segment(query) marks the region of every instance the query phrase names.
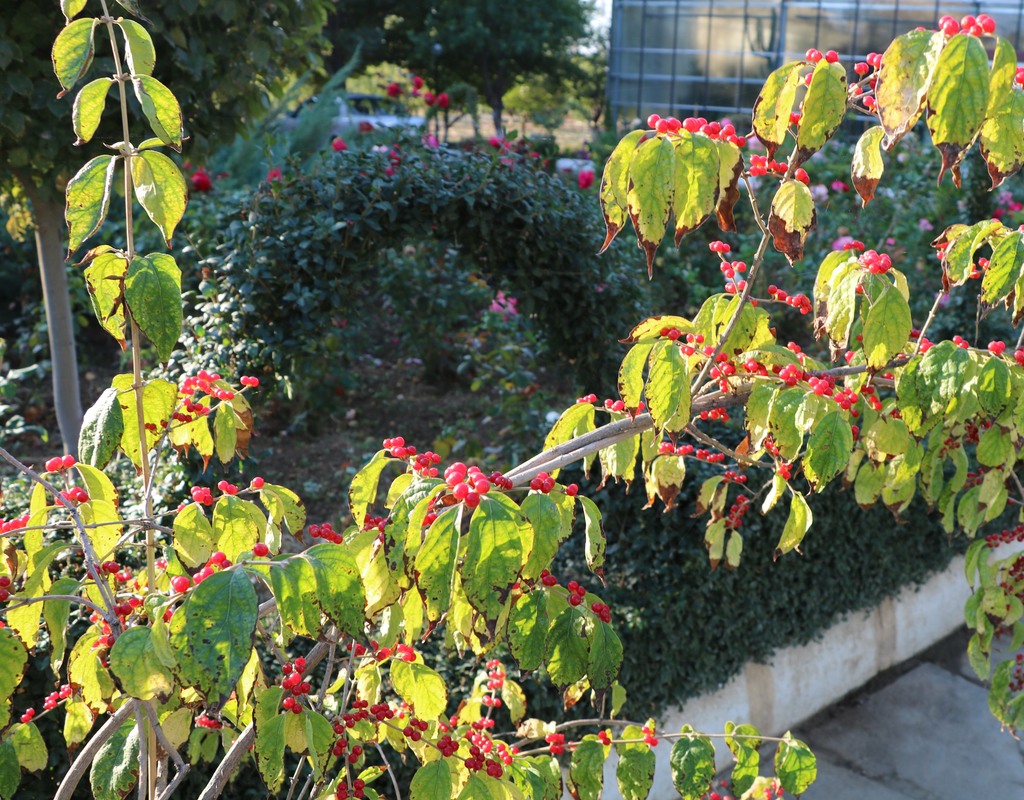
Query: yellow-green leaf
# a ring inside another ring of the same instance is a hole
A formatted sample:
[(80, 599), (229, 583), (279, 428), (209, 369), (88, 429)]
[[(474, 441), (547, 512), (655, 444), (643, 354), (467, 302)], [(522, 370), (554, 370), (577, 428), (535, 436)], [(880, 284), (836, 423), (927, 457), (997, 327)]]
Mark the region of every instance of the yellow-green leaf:
[(798, 87), (801, 81), (801, 72), (808, 62), (799, 61), (786, 64), (772, 72), (768, 77), (753, 107), (752, 114), (753, 129), (757, 137), (766, 147), (769, 158), (773, 158), (784, 139), (789, 126)]
[(46, 744), (36, 725), (31, 723), (15, 725), (8, 735), (8, 739), (14, 747), (20, 768), (28, 772), (39, 772), (46, 768), (48, 755)]
[(456, 572), (456, 564), (459, 548), (462, 505), (447, 508), (437, 516), (427, 532), (426, 537), (415, 557), (415, 579), (424, 600), (428, 619), (432, 622), (439, 620), (450, 607)]
[(157, 699), (162, 702), (169, 698), (175, 689), (175, 683), (169, 669), (162, 662), (155, 651), (152, 640), (153, 632), (149, 627), (139, 626), (124, 631), (117, 639), (110, 652), (110, 670), (123, 692), (130, 696), (146, 701)]
[(889, 46), (883, 55), (875, 92), (880, 123), (885, 133), (882, 143), (887, 152), (910, 130), (920, 117), (928, 90), (945, 41), (944, 35), (940, 32), (925, 30), (916, 30), (897, 37)]
[(627, 208), (637, 236), (639, 246), (646, 252), (649, 277), (653, 275), (654, 254), (663, 238), (672, 208), (675, 182), (675, 161), (673, 145), (667, 137), (657, 136), (638, 144), (629, 162), (628, 173)]
[(72, 113), (72, 124), (74, 132), (78, 138), (75, 144), (83, 144), (91, 140), (100, 122), (105, 106), (106, 99), (109, 89), (114, 83), (113, 78), (99, 78), (85, 85), (79, 92), (74, 101)]
[(94, 405), (87, 410), (83, 418), (79, 441), (79, 456), (80, 462), (102, 469), (113, 458), (122, 439), (124, 428), (124, 420), (116, 388), (107, 388), (100, 396)]
[(646, 388), (646, 394), (648, 407), (657, 429), (666, 430), (670, 433), (679, 433), (689, 424), (691, 403), (688, 360), (675, 342), (667, 341), (657, 344), (651, 355), (651, 362)]
[(988, 107), (979, 137), (981, 153), (986, 162), (993, 188), (997, 187), (1008, 177), (1017, 173), (1024, 164), (1024, 138), (1019, 134), (1024, 128), (1024, 93), (1015, 83), (1017, 57), (1013, 46), (1008, 40), (1000, 38), (997, 43), (991, 72)]
[(803, 102), (803, 110), (797, 133), (796, 163), (801, 163), (823, 147), (826, 142), (833, 136), (845, 116), (847, 103), (847, 81), (845, 69), (838, 63), (831, 63), (823, 58), (817, 64), (812, 74), (812, 78)]
[(61, 9), (65, 16), (67, 22), (69, 22), (80, 13), (87, 3), (87, 0), (61, 0)]
[(813, 514), (803, 495), (793, 491), (789, 515), (777, 548), (775, 554), (775, 558), (798, 548), (813, 521)]
[(783, 253), (791, 264), (802, 258), (804, 245), (807, 237), (816, 224), (816, 213), (813, 198), (808, 186), (797, 180), (787, 179), (780, 186), (773, 199), (768, 224), (776, 250)]
[(92, 236), (101, 226), (107, 215), (114, 173), (118, 157), (107, 155), (102, 155), (94, 158), (85, 164), (67, 184), (65, 216), (69, 229), (69, 257), (84, 241)]
[(627, 207), (628, 173), (629, 164), (634, 151), (644, 134), (644, 130), (636, 130), (623, 137), (613, 151), (605, 166), (600, 187), (599, 196), (607, 231), (605, 240), (599, 252), (603, 253), (608, 247), (625, 224), (628, 217)]
[(113, 679), (101, 660), (99, 652), (93, 647), (100, 634), (97, 628), (93, 627), (77, 640), (69, 657), (68, 666), (69, 682), (78, 687), (84, 701), (95, 714), (107, 713), (115, 688)]
[(134, 719), (130, 719), (119, 727), (112, 737), (104, 743), (96, 755), (90, 770), (90, 783), (94, 800), (124, 800), (136, 784), (140, 768), (139, 759), (140, 747), (138, 737), (138, 727)]
[(453, 789), (453, 779), (450, 759), (441, 758), (422, 765), (413, 776), (410, 786), (409, 793), (410, 800), (451, 800)]
[(994, 303), (1006, 297), (1022, 273), (1022, 266), (1024, 266), (1024, 235), (1019, 231), (1013, 231), (999, 242), (994, 250), (982, 280), (982, 300), (987, 303)]
[(860, 137), (853, 155), (851, 172), (852, 182), (862, 201), (862, 207), (873, 199), (875, 190), (884, 171), (884, 164), (881, 154), (881, 144), (884, 134), (884, 129), (877, 125), (867, 129)]
[(126, 324), (124, 300), (124, 279), (128, 266), (128, 260), (118, 252), (104, 251), (92, 258), (84, 271), (84, 275), (94, 313), (102, 328), (108, 332), (124, 349)]
[(744, 168), (743, 156), (738, 146), (728, 141), (718, 139), (715, 143), (719, 153), (718, 201), (716, 208), (717, 221), (720, 229), (725, 233), (737, 230), (733, 215), (733, 209), (740, 196), (738, 185)]
[(94, 54), (94, 46), (93, 35), (98, 19), (84, 18), (69, 23), (57, 36), (52, 48), (51, 55), (54, 71), (64, 91), (57, 95), (61, 98), (85, 73), (91, 64)]
[(940, 55), (927, 96), (928, 124), (933, 143), (942, 156), (939, 180), (947, 170), (952, 170), (955, 185), (960, 186), (958, 165), (981, 128), (988, 104), (989, 80), (988, 55), (979, 37), (959, 35), (950, 40)]
[(431, 721), (444, 713), (447, 705), (448, 695), (446, 684), (440, 674), (419, 661), (409, 662), (395, 658), (391, 663), (390, 675), (398, 695), (410, 705), (414, 707), (417, 717)]
[(224, 552), (228, 559), (234, 561), (244, 552), (251, 550), (254, 544), (259, 541), (266, 528), (266, 518), (254, 504), (233, 495), (222, 495), (217, 501), (214, 507), (212, 521), (212, 528), (217, 550)]
[(806, 744), (792, 737), (791, 733), (787, 732), (779, 744), (775, 757), (775, 770), (777, 778), (786, 792), (799, 796), (806, 791), (817, 777), (816, 758)]
[(674, 143), (675, 162), (673, 198), (673, 209), (675, 217), (675, 242), (678, 247), (685, 235), (699, 227), (714, 213), (719, 199), (720, 167), (720, 157), (717, 143), (704, 135), (682, 131)]
[(813, 426), (808, 440), (806, 453), (803, 462), (804, 473), (813, 491), (819, 492), (837, 475), (844, 469), (849, 460), (853, 445), (853, 437), (850, 424), (838, 410), (831, 410)]
[(465, 555), (459, 569), (465, 594), (471, 605), (483, 614), (485, 623), (493, 628), (508, 598), (509, 593), (532, 549), (532, 527), (517, 505), (504, 494), (491, 493), (483, 496), (471, 519)]
[(129, 311), (143, 333), (154, 344), (159, 359), (164, 362), (169, 358), (181, 334), (183, 315), (181, 297), (181, 272), (172, 256), (161, 253), (152, 253), (145, 256), (136, 256), (129, 264), (125, 279), (124, 299)]
[(131, 159), (132, 180), (136, 197), (154, 223), (160, 230), (168, 246), (174, 231), (183, 216), (188, 197), (187, 186), (179, 168), (171, 159), (161, 153), (154, 151), (146, 151), (134, 155)]
[(621, 363), (618, 375), (618, 391), (625, 404), (627, 413), (635, 414), (641, 401), (644, 382), (643, 372), (654, 343), (635, 344), (630, 350), (629, 350)]
[(183, 134), (182, 125), (182, 116), (180, 106), (174, 95), (164, 84), (148, 75), (137, 75), (132, 78), (132, 84), (145, 116), (154, 134), (165, 144), (179, 151)]
[(130, 74), (134, 77), (151, 75), (155, 64), (156, 57), (153, 42), (147, 30), (140, 24), (132, 20), (122, 19), (117, 24), (121, 27), (126, 43), (125, 55)]
[(0, 632), (0, 728), (6, 727), (10, 717), (10, 698), (20, 683), (28, 659), (28, 655), (24, 645), (9, 628), (2, 628)]
[(863, 346), (868, 368), (879, 369), (885, 366), (893, 357), (902, 352), (909, 338), (912, 328), (911, 310), (907, 301), (899, 291), (886, 284), (887, 288), (872, 303), (865, 314), (863, 332)]
[[(146, 383), (142, 391), (144, 419), (146, 431), (147, 450), (152, 449), (158, 440), (162, 437), (170, 422), (178, 396), (177, 386), (163, 379), (153, 379)], [(141, 468), (141, 457), (139, 428), (136, 415), (136, 394), (133, 388), (134, 378), (130, 373), (115, 376), (111, 385), (119, 392), (118, 397), (124, 419), (128, 421), (125, 426), (121, 444), (122, 449), (137, 467)]]

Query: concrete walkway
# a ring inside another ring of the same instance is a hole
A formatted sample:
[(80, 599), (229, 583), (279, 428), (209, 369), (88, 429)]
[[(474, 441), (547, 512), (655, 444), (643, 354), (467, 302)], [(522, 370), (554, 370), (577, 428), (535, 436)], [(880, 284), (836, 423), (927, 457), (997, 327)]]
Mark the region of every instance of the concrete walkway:
[(818, 778), (804, 796), (810, 800), (975, 800), (992, 798), (1024, 800), (1024, 744), (1005, 733), (987, 708), (987, 691), (969, 666), (966, 656), (966, 634), (957, 633), (914, 659), (883, 673), (862, 689), (794, 729), (794, 735), (807, 742), (818, 758)]

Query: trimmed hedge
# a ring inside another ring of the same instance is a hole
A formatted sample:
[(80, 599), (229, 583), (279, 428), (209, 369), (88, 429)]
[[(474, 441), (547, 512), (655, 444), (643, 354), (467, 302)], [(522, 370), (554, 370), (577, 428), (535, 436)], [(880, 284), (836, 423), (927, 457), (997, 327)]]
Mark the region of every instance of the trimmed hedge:
[[(190, 359), (240, 371), (273, 372), (301, 383), (320, 378), (327, 362), (352, 359), (387, 324), (402, 326), (401, 313), (384, 320), (377, 312), (387, 304), (382, 285), (383, 253), (410, 244), (443, 243), (494, 291), (517, 297), (519, 311), (535, 318), (551, 359), (571, 364), (579, 386), (612, 389), (620, 354), (608, 338), (623, 336), (656, 304), (638, 261), (623, 242), (598, 259), (594, 254), (605, 233), (594, 199), (514, 154), (469, 153), (413, 146), (393, 151), (331, 154), (302, 173), (262, 187), (250, 198), (232, 196), (205, 206), (191, 238), (200, 254), (203, 279), (187, 310), (191, 331), (184, 342)], [(419, 282), (417, 293), (453, 293), (443, 266), (429, 281), (411, 274), (408, 281)], [(441, 316), (437, 335), (444, 335), (451, 320)], [(451, 280), (465, 280), (456, 269)]]

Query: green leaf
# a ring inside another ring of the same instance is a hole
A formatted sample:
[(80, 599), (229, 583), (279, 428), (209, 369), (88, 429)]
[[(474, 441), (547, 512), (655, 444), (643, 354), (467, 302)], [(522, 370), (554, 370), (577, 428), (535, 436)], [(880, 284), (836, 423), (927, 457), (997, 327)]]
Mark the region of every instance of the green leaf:
[(21, 782), (21, 771), (17, 753), (12, 742), (4, 738), (0, 742), (0, 800), (15, 800), (15, 794)]
[(898, 290), (887, 286), (880, 296), (876, 298), (865, 313), (863, 332), (863, 346), (869, 369), (883, 369), (893, 357), (901, 353), (909, 338), (912, 327), (911, 311), (908, 302)]
[(163, 664), (155, 651), (152, 638), (154, 632), (148, 627), (141, 626), (128, 629), (119, 636), (110, 652), (110, 670), (123, 692), (130, 696), (146, 701), (154, 699), (164, 702), (170, 697), (176, 687), (169, 669)]
[(154, 224), (158, 227), (168, 247), (174, 232), (184, 213), (188, 198), (187, 186), (179, 168), (171, 159), (159, 152), (148, 150), (137, 154), (131, 157), (132, 180), (136, 198), (143, 207)]
[[(725, 728), (726, 737), (725, 741), (736, 762), (731, 777), (733, 790), (737, 795), (741, 795), (748, 790), (759, 774), (759, 754), (758, 749), (761, 742), (758, 731), (754, 726), (747, 724), (736, 726), (731, 722), (727, 722)], [(758, 737), (753, 739), (745, 737)]]
[(71, 22), (59, 32), (53, 44), (51, 55), (54, 71), (64, 91), (58, 94), (58, 98), (63, 96), (88, 70), (94, 57), (94, 29), (98, 23), (97, 19), (85, 18)]
[(40, 772), (47, 767), (48, 753), (45, 742), (37, 726), (33, 723), (15, 725), (9, 733), (9, 740), (13, 746), (21, 769), (30, 772)]
[(255, 731), (255, 760), (260, 776), (270, 791), (274, 792), (281, 787), (284, 779), (284, 753), (286, 745), (286, 720), (292, 713), (278, 713), (284, 692), (283, 688), (274, 686), (268, 688), (260, 694), (254, 713), (253, 720)]
[(585, 556), (588, 567), (591, 571), (601, 575), (604, 562), (605, 542), (605, 536), (602, 526), (602, 518), (600, 510), (594, 502), (587, 497), (579, 494), (578, 499), (584, 515), (585, 525)]
[(715, 211), (719, 199), (720, 167), (720, 157), (717, 143), (704, 135), (681, 131), (674, 144), (675, 160), (673, 199), (673, 209), (675, 217), (675, 242), (678, 247), (685, 235), (701, 226)]
[(935, 68), (934, 77), (927, 96), (928, 124), (933, 143), (942, 155), (939, 181), (946, 170), (953, 170), (954, 184), (960, 185), (958, 165), (981, 128), (988, 104), (989, 78), (988, 54), (979, 38), (965, 35), (952, 37), (942, 51)]
[(15, 690), (20, 684), (28, 658), (27, 652), (24, 645), (9, 628), (2, 628), (0, 632), (0, 728), (6, 728), (10, 718), (10, 700)]
[(797, 180), (785, 179), (777, 191), (773, 199), (769, 216), (768, 226), (773, 238), (774, 247), (785, 255), (791, 265), (803, 257), (803, 249), (807, 237), (816, 224), (816, 213), (813, 199), (809, 187)]
[(869, 128), (862, 134), (858, 141), (853, 155), (851, 175), (853, 185), (862, 200), (862, 207), (866, 206), (873, 198), (875, 191), (884, 171), (884, 164), (881, 153), (881, 145), (885, 132), (880, 124)]
[(727, 568), (734, 569), (739, 566), (743, 547), (743, 538), (738, 530), (732, 530), (729, 535), (726, 546), (725, 553), (726, 564)]
[(814, 755), (805, 743), (792, 737), (791, 733), (787, 732), (780, 743), (775, 756), (775, 772), (784, 790), (795, 795), (801, 795), (810, 787), (817, 775), (816, 760)]
[(853, 431), (844, 415), (837, 411), (829, 411), (811, 430), (811, 434), (807, 441), (807, 453), (804, 457), (804, 472), (813, 492), (819, 492), (824, 489), (828, 482), (845, 469), (850, 460), (850, 454), (853, 450)]
[(999, 416), (1008, 406), (1011, 401), (1011, 382), (1009, 369), (1005, 362), (999, 357), (992, 357), (985, 360), (978, 374), (976, 389), (978, 400), (983, 410), (995, 417)]
[(570, 606), (563, 609), (551, 625), (545, 640), (545, 659), (549, 676), (552, 682), (560, 688), (577, 682), (586, 674), (588, 663), (588, 642), (583, 629), (583, 619), (580, 611)]
[(269, 483), (264, 483), (260, 490), (260, 498), (266, 508), (272, 520), (279, 525), (284, 522), (292, 536), (299, 537), (305, 525), (307, 515), (303, 502), (295, 492), (283, 486)]
[(503, 494), (492, 493), (483, 496), (471, 519), (466, 551), (459, 570), (467, 599), (474, 608), (484, 615), (485, 623), (492, 629), (506, 603), (509, 592), (532, 548), (532, 528), (515, 503)]
[(385, 451), (380, 450), (373, 457), (353, 478), (350, 487), (348, 496), (350, 513), (355, 524), (362, 525), (368, 509), (375, 502), (381, 471), (394, 460), (389, 458)]
[(645, 134), (641, 129), (625, 135), (612, 152), (604, 168), (599, 194), (601, 206), (607, 229), (606, 238), (599, 252), (603, 253), (608, 247), (625, 224), (628, 217), (627, 208), (628, 176), (629, 164), (638, 143)]
[(768, 77), (753, 107), (752, 114), (753, 129), (758, 139), (765, 145), (769, 159), (773, 158), (784, 139), (790, 124), (790, 118), (796, 98), (796, 92), (801, 80), (801, 73), (807, 62), (799, 61), (786, 64), (772, 72)]
[(125, 54), (129, 72), (134, 77), (151, 75), (155, 64), (156, 57), (153, 42), (147, 30), (140, 24), (132, 20), (122, 19), (117, 23), (122, 30), (126, 45)]
[(442, 758), (422, 765), (413, 776), (409, 791), (410, 800), (450, 800), (453, 792), (453, 777), (449, 759)]
[[(849, 341), (850, 332), (856, 315), (857, 291), (864, 273), (855, 261), (847, 261), (837, 268), (830, 279), (824, 329), (838, 348), (845, 348)], [(815, 322), (816, 326), (820, 324), (821, 310), (820, 306)]]
[(456, 564), (459, 548), (462, 504), (447, 508), (437, 516), (427, 532), (425, 540), (415, 558), (415, 580), (423, 597), (428, 619), (432, 622), (439, 620), (450, 608), (456, 572)]
[[(65, 655), (68, 623), (70, 614), (70, 600), (48, 600), (43, 603), (43, 616), (48, 631), (51, 648), (50, 657), (51, 668), (55, 674), (59, 674)], [(70, 595), (79, 591), (79, 582), (74, 578), (65, 576), (54, 582), (49, 592), (54, 595)], [(0, 728), (5, 724), (2, 712), (0, 712)]]
[(184, 685), (194, 687), (212, 706), (219, 707), (234, 690), (252, 652), (258, 609), (256, 593), (246, 573), (240, 569), (213, 574), (189, 591), (182, 606), (175, 612), (169, 624), (170, 640), (178, 661), (176, 673)]
[[(1013, 288), (1016, 281), (1020, 278), (1024, 264), (1024, 234), (1018, 231), (1013, 231), (999, 242), (996, 246), (982, 280), (982, 300), (987, 303), (994, 303), (1004, 298)], [(1021, 127), (1024, 131), (1024, 120)]]
[(282, 622), (286, 626), (297, 635), (315, 638), (319, 636), (321, 629), (321, 613), (314, 594), (310, 589), (317, 586), (317, 576), (311, 561), (303, 556), (297, 556), (283, 562), (276, 562), (268, 570), (273, 593)]
[(215, 538), (213, 528), (206, 516), (202, 506), (197, 503), (189, 503), (176, 516), (173, 523), (174, 536), (173, 541), (174, 550), (180, 562), (191, 569), (207, 562), (215, 547)]
[(316, 575), (316, 601), (323, 611), (344, 634), (351, 636), (362, 636), (365, 620), (366, 596), (359, 570), (353, 554), (343, 547), (329, 543), (323, 543), (306, 549), (304, 557), (310, 560)]
[(845, 116), (847, 103), (847, 81), (845, 68), (840, 63), (831, 63), (822, 58), (815, 66), (810, 84), (803, 100), (803, 111), (797, 132), (796, 164), (802, 163), (821, 148), (834, 134)]
[(85, 85), (79, 92), (74, 101), (72, 113), (72, 125), (77, 138), (76, 145), (83, 144), (91, 140), (99, 124), (103, 114), (107, 95), (114, 82), (112, 78), (99, 78)]
[(693, 324), (688, 320), (682, 317), (673, 315), (661, 315), (648, 318), (634, 327), (629, 336), (621, 342), (626, 343), (651, 343), (664, 340), (661, 331), (667, 329), (675, 328), (684, 334), (694, 332)]
[(598, 691), (609, 688), (618, 676), (623, 658), (623, 646), (620, 639), (611, 625), (598, 619), (594, 624), (590, 645), (587, 670), (587, 674), (591, 687)]
[(557, 504), (550, 496), (538, 493), (531, 493), (524, 498), (521, 505), (521, 512), (527, 516), (533, 529), (533, 548), (527, 563), (522, 570), (523, 577), (532, 580), (539, 578), (541, 571), (549, 567), (560, 545), (571, 534), (571, 524), (567, 525), (563, 524), (562, 516)]
[(183, 314), (181, 296), (181, 273), (172, 255), (153, 253), (146, 256), (137, 256), (130, 261), (125, 280), (125, 303), (139, 327), (156, 348), (159, 361), (168, 360), (181, 334)]
[(68, 23), (82, 11), (88, 0), (61, 0), (61, 9)]
[(681, 733), (688, 734), (675, 741), (670, 754), (670, 762), (673, 784), (684, 800), (699, 800), (710, 789), (715, 773), (715, 749), (710, 739), (694, 734), (690, 726), (684, 726)]
[(124, 433), (124, 422), (122, 409), (118, 401), (118, 391), (113, 388), (108, 388), (100, 395), (95, 404), (85, 412), (80, 433), (78, 455), (80, 461), (101, 469), (107, 465), (116, 453)]
[[(615, 744), (619, 759), (616, 768), (617, 785), (623, 800), (646, 800), (652, 787), (656, 762), (655, 753), (644, 741)], [(644, 735), (640, 727), (631, 725), (622, 730), (622, 739), (643, 739)]]
[(656, 346), (652, 352), (649, 373), (645, 391), (650, 414), (657, 429), (674, 434), (681, 433), (690, 422), (691, 399), (689, 380), (689, 362), (675, 342), (665, 341)]
[(102, 247), (90, 251), (90, 255), (96, 253), (84, 271), (84, 275), (94, 313), (101, 326), (124, 348), (126, 320), (124, 302), (124, 279), (128, 266), (128, 260), (121, 254)]
[(213, 434), (215, 442), (215, 448), (218, 459), (226, 465), (235, 455), (238, 438), (238, 430), (244, 426), (231, 404), (222, 402), (217, 407), (214, 413), (213, 426)]
[[(152, 449), (168, 427), (178, 398), (178, 390), (176, 385), (163, 379), (153, 379), (145, 383), (142, 391), (144, 420), (146, 427), (147, 451)], [(133, 388), (134, 378), (131, 374), (116, 375), (112, 382), (112, 387), (118, 391), (118, 401), (121, 407), (123, 418), (130, 421), (125, 425), (120, 447), (136, 466), (141, 469), (141, 457), (139, 427), (137, 423), (136, 394)]]
[[(180, 106), (174, 95), (164, 84), (148, 75), (137, 75), (132, 78), (133, 88), (152, 131), (164, 144), (180, 151), (183, 133), (182, 128), (182, 116)], [(165, 233), (165, 239), (171, 236)]]
[(654, 343), (635, 344), (628, 352), (621, 363), (618, 375), (618, 391), (625, 404), (627, 413), (635, 416), (642, 396), (644, 383), (643, 372)]
[(73, 648), (68, 660), (68, 672), (69, 682), (80, 688), (82, 698), (92, 711), (97, 714), (106, 713), (115, 688), (113, 679), (93, 646), (100, 634), (94, 626), (77, 640)]
[(101, 747), (92, 764), (90, 775), (90, 783), (94, 800), (123, 800), (135, 786), (139, 775), (139, 756), (140, 750), (137, 725), (134, 719), (130, 719), (119, 727), (112, 737)]
[(539, 588), (518, 597), (511, 607), (508, 629), (508, 641), (509, 649), (521, 672), (529, 672), (538, 668), (544, 659), (546, 637), (548, 632), (549, 620), (545, 593)]
[(572, 753), (570, 761), (569, 778), (572, 796), (578, 800), (599, 800), (603, 787), (603, 777), (604, 765), (609, 751), (598, 739), (587, 736), (580, 742)]
[(252, 550), (253, 545), (259, 540), (266, 526), (265, 518), (255, 505), (234, 495), (222, 495), (214, 505), (212, 519), (212, 531), (217, 550), (222, 551), (229, 560), (236, 561), (242, 553)]
[(99, 229), (107, 215), (114, 173), (118, 157), (107, 155), (101, 155), (89, 160), (67, 184), (65, 217), (69, 228), (68, 257)]
[(1004, 228), (998, 220), (992, 219), (980, 221), (968, 227), (952, 227), (947, 229), (942, 238), (946, 238), (951, 240), (942, 257), (943, 275), (943, 290), (948, 292), (951, 285), (960, 285), (966, 282), (974, 270), (974, 256), (978, 249), (988, 242), (990, 237)]
[(989, 467), (1011, 467), (1014, 460), (1015, 447), (1009, 434), (998, 425), (994, 425), (983, 431), (979, 439), (976, 452), (976, 456), (980, 464)]
[(879, 71), (875, 94), (880, 122), (885, 133), (882, 143), (887, 152), (910, 130), (920, 117), (933, 75), (945, 42), (945, 36), (940, 32), (925, 30), (915, 30), (896, 38), (885, 51)]
[(803, 495), (793, 491), (789, 515), (774, 556), (776, 558), (794, 549), (798, 548), (813, 521), (813, 514)]
[(428, 720), (434, 720), (445, 712), (448, 700), (448, 694), (445, 682), (439, 673), (420, 662), (409, 662), (399, 659), (393, 659), (391, 663), (390, 676), (396, 691), (401, 698), (415, 709), (417, 717)]
[(94, 723), (95, 715), (85, 702), (72, 699), (65, 704), (65, 718), (63, 726), (63, 735), (68, 747), (72, 748), (86, 739)]
[(665, 511), (674, 508), (686, 475), (685, 459), (681, 456), (667, 455), (656, 456), (645, 473), (645, 480), (648, 502), (645, 508), (651, 508), (655, 502), (655, 498), (660, 497), (665, 506)]
[(672, 208), (675, 177), (675, 162), (673, 145), (665, 136), (655, 136), (639, 144), (629, 162), (628, 175), (627, 208), (637, 236), (639, 246), (646, 252), (649, 277), (653, 277), (653, 265), (654, 255), (664, 236)]

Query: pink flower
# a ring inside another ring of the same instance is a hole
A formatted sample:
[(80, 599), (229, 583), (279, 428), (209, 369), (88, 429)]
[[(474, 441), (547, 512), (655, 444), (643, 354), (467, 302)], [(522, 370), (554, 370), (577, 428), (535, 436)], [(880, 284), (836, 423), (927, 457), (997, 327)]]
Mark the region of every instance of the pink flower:
[(418, 90), (422, 88), (424, 84), (423, 78), (415, 74), (412, 78), (413, 89)]
[(336, 137), (332, 142), (332, 147), (335, 152), (341, 152), (347, 150), (347, 145), (341, 137)]
[(488, 140), (489, 146), (496, 150), (503, 150), (504, 142), (500, 137), (496, 136), (491, 136)]
[(852, 244), (854, 240), (852, 236), (841, 236), (832, 243), (832, 247), (833, 251), (846, 249), (847, 245)]
[(848, 192), (850, 187), (844, 182), (839, 180), (835, 180), (831, 185), (831, 190), (838, 192)]
[(430, 91), (426, 91), (423, 96), (424, 102), (427, 106), (432, 106), (435, 102), (436, 99), (434, 94)]
[(919, 230), (926, 232), (931, 231), (935, 228), (928, 219), (924, 218), (920, 218), (918, 224)]
[(594, 183), (595, 175), (594, 171), (590, 170), (583, 170), (578, 175), (578, 185), (581, 190), (586, 190), (592, 187)]
[(439, 142), (437, 138), (434, 134), (429, 134), (424, 136), (422, 140), (424, 145), (430, 148), (435, 149), (439, 147)]
[(449, 97), (447, 93), (441, 92), (436, 98), (438, 106), (443, 109), (447, 109), (449, 106)]
[(268, 172), (266, 178), (267, 182), (281, 181), (283, 176), (281, 169), (277, 167), (272, 167)]
[(393, 82), (387, 86), (386, 91), (389, 97), (395, 98), (402, 94), (402, 88), (397, 83)]
[(506, 296), (500, 289), (488, 309), (489, 312), (500, 314), (505, 321), (518, 314), (516, 307), (517, 303), (517, 298)]

